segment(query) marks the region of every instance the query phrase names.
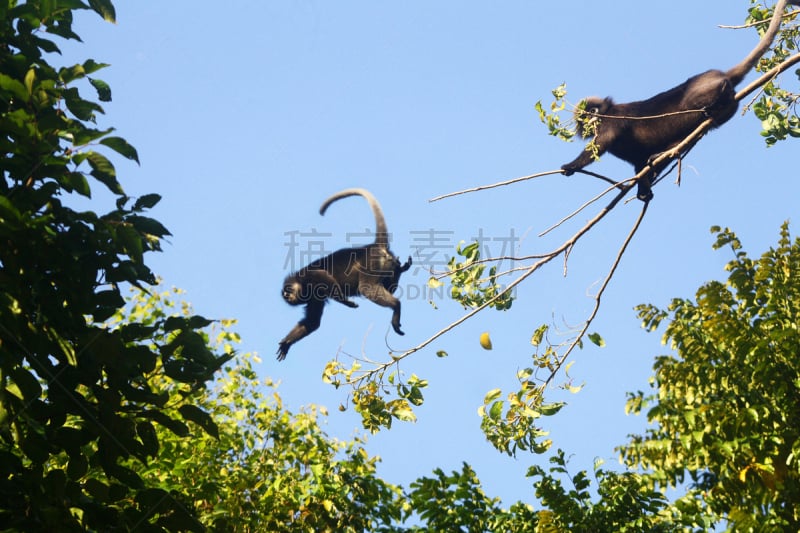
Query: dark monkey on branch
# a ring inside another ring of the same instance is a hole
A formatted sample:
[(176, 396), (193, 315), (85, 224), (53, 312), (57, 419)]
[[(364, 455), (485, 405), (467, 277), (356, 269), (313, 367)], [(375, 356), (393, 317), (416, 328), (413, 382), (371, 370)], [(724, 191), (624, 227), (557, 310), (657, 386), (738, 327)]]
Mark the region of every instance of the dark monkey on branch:
[[(577, 132), (582, 139), (594, 135), (593, 143), (586, 147), (577, 158), (561, 167), (565, 175), (569, 176), (593, 162), (596, 158), (606, 152), (632, 164), (637, 174), (644, 169), (653, 158), (677, 145), (709, 117), (714, 119), (713, 127), (718, 127), (730, 119), (739, 107), (735, 96), (735, 88), (769, 48), (780, 28), (782, 16), (787, 4), (800, 5), (800, 0), (779, 0), (767, 30), (757, 45), (743, 61), (726, 71), (710, 70), (694, 76), (677, 86), (643, 101), (615, 104), (611, 98), (588, 97), (583, 110), (576, 111)], [(645, 202), (652, 198), (651, 182), (667, 164), (666, 162), (638, 181), (637, 197)], [(592, 122), (597, 126), (587, 128)]]
[(325, 303), (328, 298), (353, 308), (359, 306), (348, 298), (355, 296), (362, 296), (375, 303), (393, 310), (391, 324), (396, 333), (403, 335), (400, 323), (401, 303), (393, 294), (397, 288), (401, 274), (409, 269), (412, 263), (411, 258), (403, 265), (389, 250), (389, 239), (387, 227), (380, 205), (369, 191), (359, 188), (341, 190), (324, 201), (320, 209), (322, 216), (333, 202), (350, 196), (359, 195), (366, 199), (374, 214), (376, 226), (376, 242), (365, 246), (341, 249), (315, 261), (285, 278), (281, 296), (291, 305), (305, 305), (305, 315), (279, 343), (276, 359), (283, 360), (293, 344), (319, 328)]

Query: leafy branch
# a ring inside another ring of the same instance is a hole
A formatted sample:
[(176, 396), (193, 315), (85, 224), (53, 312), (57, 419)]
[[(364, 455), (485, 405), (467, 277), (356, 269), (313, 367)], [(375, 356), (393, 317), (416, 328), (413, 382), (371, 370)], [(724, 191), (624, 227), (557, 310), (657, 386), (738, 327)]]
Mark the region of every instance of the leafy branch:
[[(449, 277), (452, 282), (454, 298), (470, 310), (413, 347), (404, 351), (390, 351), (391, 359), (386, 361), (360, 360), (347, 370), (339, 361), (325, 369), (325, 379), (338, 386), (345, 384), (352, 386), (356, 403), (366, 387), (375, 395), (390, 390), (382, 387), (384, 376), (399, 376), (400, 361), (425, 347), (487, 308), (507, 309), (511, 302), (514, 289), (542, 267), (557, 258), (563, 258), (565, 275), (570, 254), (579, 241), (605, 218), (627, 195), (640, 179), (648, 179), (654, 169), (664, 169), (653, 185), (677, 169), (677, 181), (681, 181), (681, 161), (714, 125), (713, 118), (703, 122), (679, 144), (653, 158), (647, 167), (632, 177), (619, 181), (585, 170), (579, 172), (609, 182), (608, 187), (542, 232), (540, 236), (547, 234), (604, 198), (611, 198), (587, 222), (559, 245), (548, 252), (511, 259), (529, 263), (502, 273), (491, 267), (486, 275), (485, 265), (505, 258), (479, 258), (477, 243), (457, 248), (457, 253), (466, 259), (461, 262), (451, 259), (448, 272), (434, 274), (429, 283), (434, 288), (440, 285), (442, 278)], [(497, 448), (513, 455), (517, 449), (546, 450), (549, 444), (538, 439), (547, 434), (533, 425), (539, 417), (554, 414), (561, 405), (544, 401), (544, 392), (563, 369), (566, 373), (568, 359), (576, 347), (582, 347), (585, 338), (598, 345), (603, 345), (602, 337), (588, 331), (599, 311), (603, 295), (647, 212), (648, 202), (644, 202), (638, 216), (620, 246), (594, 298), (594, 306), (582, 324), (575, 328), (572, 337), (554, 347), (547, 339), (543, 354), (533, 355), (533, 366), (519, 371), (520, 390), (508, 395), (506, 402), (499, 399), (501, 393), (497, 390), (487, 393), (482, 410), (484, 431)], [(766, 72), (735, 95), (738, 102), (759, 88), (763, 88), (763, 96), (753, 111), (762, 119), (763, 133), (769, 144), (789, 136), (800, 136), (800, 122), (793, 112), (798, 96), (773, 87), (773, 81), (778, 75), (800, 61), (800, 54), (788, 56), (784, 48), (794, 49), (797, 28), (788, 28), (774, 47), (775, 55), (761, 60), (760, 68)], [(565, 110), (566, 88), (562, 85), (553, 91), (554, 101), (549, 114), (539, 102), (536, 108), (552, 135), (568, 141), (574, 136), (574, 123), (562, 122), (557, 114)], [(505, 186), (562, 172), (560, 168), (449, 193), (433, 198), (432, 202), (460, 195)], [(531, 343), (538, 349), (548, 326), (538, 328)], [(506, 276), (512, 280), (503, 286), (497, 281)], [(364, 403), (356, 407), (363, 410), (374, 415)], [(568, 390), (575, 390), (568, 380), (562, 386)], [(368, 395), (369, 402), (375, 406), (376, 396)], [(374, 431), (382, 424), (370, 426)]]

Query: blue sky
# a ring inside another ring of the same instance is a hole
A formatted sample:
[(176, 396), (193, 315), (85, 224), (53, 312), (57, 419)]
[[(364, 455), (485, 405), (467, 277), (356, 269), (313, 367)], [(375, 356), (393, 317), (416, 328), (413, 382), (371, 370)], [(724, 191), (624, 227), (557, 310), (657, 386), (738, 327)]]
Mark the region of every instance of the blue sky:
[[(338, 350), (384, 358), (387, 344), (399, 350), (414, 346), (464, 313), (453, 301), (437, 300), (437, 310), (417, 293), (429, 278), (424, 268), (410, 270), (402, 279), (404, 338), (389, 331), (390, 312), (361, 299), (358, 310), (329, 304), (319, 330), (294, 346), (283, 364), (274, 360), (277, 343), (302, 315), (279, 298), (287, 261), (305, 262), (288, 252), (291, 232), (299, 232), (301, 246), (322, 245), (327, 252), (350, 244), (347, 239), (375, 227), (366, 202), (357, 198), (340, 201), (322, 218), (317, 209), (329, 194), (354, 185), (371, 189), (383, 206), (397, 256), (426, 251), (441, 263), (459, 241), (487, 236), (489, 253), (500, 254), (509, 236), (517, 236), (515, 254), (544, 253), (568, 237), (593, 211), (544, 239), (536, 235), (602, 189), (603, 184), (584, 176), (554, 176), (432, 203), (428, 199), (447, 192), (559, 167), (576, 156), (582, 145), (549, 138), (534, 109), (537, 99), (549, 104), (551, 89), (566, 81), (571, 103), (594, 93), (625, 102), (649, 97), (709, 68), (729, 68), (756, 44), (755, 32), (719, 29), (718, 24), (740, 24), (748, 6), (747, 1), (613, 2), (613, 10), (588, 1), (564, 3), (504, 2), (263, 2), (255, 0), (216, 4), (147, 1), (118, 4), (118, 25), (105, 24), (94, 16), (81, 16), (77, 30), (86, 44), (63, 47), (68, 61), (93, 58), (113, 65), (98, 76), (111, 84), (114, 99), (100, 125), (112, 125), (140, 151), (141, 167), (116, 159), (121, 182), (130, 196), (156, 192), (165, 198), (151, 213), (174, 233), (163, 254), (150, 256), (149, 264), (168, 284), (185, 288), (197, 314), (238, 319), (243, 351), (255, 351), (264, 359), (257, 371), (281, 382), (279, 390), (291, 410), (313, 402), (330, 408), (326, 430), (344, 440), (360, 430), (359, 415), (335, 410), (347, 395), (321, 382), (322, 369)], [(691, 297), (703, 281), (723, 278), (729, 251), (711, 251), (710, 225), (731, 226), (754, 257), (777, 241), (779, 224), (798, 213), (794, 149), (789, 142), (767, 149), (759, 136), (759, 122), (752, 115), (738, 116), (702, 140), (685, 161), (680, 188), (667, 178), (656, 189), (647, 217), (605, 294), (600, 314), (592, 328), (606, 339), (605, 349), (591, 345), (573, 355), (572, 378), (586, 387), (576, 396), (552, 390), (551, 399), (566, 399), (570, 405), (546, 423), (555, 445), (573, 455), (572, 469), (590, 468), (596, 456), (616, 465), (614, 447), (645, 426), (644, 418), (624, 415), (625, 391), (647, 390), (653, 357), (667, 352), (658, 333), (642, 332), (632, 307), (643, 302), (665, 307), (672, 297)], [(641, 207), (635, 200), (619, 207), (572, 251), (567, 278), (558, 260), (524, 282), (510, 311), (482, 313), (403, 362), (402, 370), (430, 380), (416, 424), (401, 423), (369, 439), (367, 449), (383, 458), (379, 472), (389, 481), (406, 484), (438, 467), (458, 470), (463, 460), (475, 467), (487, 492), (509, 502), (534, 499), (526, 467), (546, 458), (523, 454), (513, 460), (497, 453), (480, 434), (477, 410), (489, 389), (515, 390), (515, 370), (530, 365), (530, 336), (539, 324), (578, 325), (592, 308), (591, 297)], [(630, 166), (606, 156), (591, 169), (621, 179), (631, 176)], [(477, 337), (490, 330), (495, 349), (481, 350)], [(428, 247), (434, 234), (446, 248)], [(440, 348), (451, 354), (442, 360), (434, 355)]]

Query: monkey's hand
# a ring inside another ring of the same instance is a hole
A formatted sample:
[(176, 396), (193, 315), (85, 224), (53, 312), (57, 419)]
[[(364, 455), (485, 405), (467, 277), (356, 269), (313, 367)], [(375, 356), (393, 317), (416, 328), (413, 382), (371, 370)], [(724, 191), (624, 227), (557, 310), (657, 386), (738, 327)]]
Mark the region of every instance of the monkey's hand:
[(566, 164), (561, 167), (561, 169), (565, 176), (570, 176), (574, 174), (576, 170), (576, 169)]
[(286, 357), (291, 343), (286, 342), (284, 341), (279, 342), (279, 347), (277, 351), (277, 361), (283, 361)]
[(342, 299), (340, 299), (334, 300), (348, 307), (353, 308), (357, 308), (358, 304), (355, 302), (346, 298)]

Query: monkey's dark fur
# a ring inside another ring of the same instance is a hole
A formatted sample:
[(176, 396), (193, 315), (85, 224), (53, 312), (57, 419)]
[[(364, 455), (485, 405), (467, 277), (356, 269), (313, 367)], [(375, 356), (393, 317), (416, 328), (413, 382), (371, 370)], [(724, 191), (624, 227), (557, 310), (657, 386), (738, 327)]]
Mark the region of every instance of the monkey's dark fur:
[[(594, 133), (595, 154), (588, 145), (576, 159), (561, 166), (564, 173), (568, 176), (590, 164), (599, 156), (606, 152), (632, 164), (637, 174), (645, 168), (650, 161), (661, 153), (675, 147), (709, 117), (714, 119), (713, 127), (717, 127), (728, 121), (735, 113), (739, 104), (735, 97), (735, 88), (769, 48), (780, 28), (782, 15), (787, 4), (800, 5), (800, 0), (778, 0), (768, 28), (757, 45), (743, 61), (727, 71), (710, 70), (694, 76), (677, 86), (643, 101), (615, 104), (611, 98), (587, 97), (584, 111), (576, 111), (577, 132), (583, 139)], [(638, 181), (637, 198), (646, 201), (652, 198), (651, 182), (664, 167), (666, 163)], [(585, 125), (596, 121), (594, 132), (586, 130)]]
[(350, 196), (359, 195), (366, 199), (374, 214), (376, 226), (376, 238), (374, 243), (366, 246), (341, 249), (313, 262), (287, 277), (284, 282), (282, 296), (289, 305), (306, 305), (304, 317), (293, 328), (279, 344), (277, 360), (283, 360), (293, 344), (319, 328), (325, 303), (328, 298), (353, 308), (359, 306), (349, 297), (362, 296), (375, 303), (393, 310), (391, 323), (395, 332), (402, 336), (400, 320), (402, 303), (393, 295), (397, 288), (401, 274), (409, 269), (412, 262), (410, 256), (404, 265), (389, 250), (387, 226), (380, 206), (372, 194), (365, 189), (354, 188), (341, 191), (326, 199), (319, 210), (322, 215), (333, 202)]

